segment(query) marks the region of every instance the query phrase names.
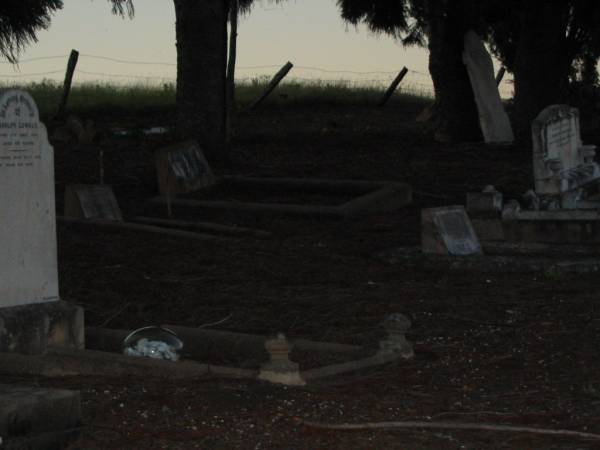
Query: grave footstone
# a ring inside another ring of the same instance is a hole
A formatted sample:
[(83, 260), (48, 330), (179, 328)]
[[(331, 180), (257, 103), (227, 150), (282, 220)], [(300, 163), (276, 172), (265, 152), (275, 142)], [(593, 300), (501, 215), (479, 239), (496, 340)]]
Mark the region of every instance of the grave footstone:
[(188, 141), (183, 143), (161, 149), (156, 152), (155, 159), (160, 193), (164, 195), (173, 195), (189, 193), (215, 184), (216, 180), (214, 175), (209, 165), (198, 144), (194, 141)]
[(573, 195), (567, 195), (593, 181), (600, 179), (600, 167), (594, 162), (595, 146), (582, 144), (580, 135), (579, 116), (579, 111), (567, 105), (553, 105), (544, 109), (532, 123), (533, 155), (533, 163), (536, 194), (561, 196), (565, 199), (572, 199)]
[(83, 311), (77, 307), (59, 300), (58, 284), (53, 150), (48, 141), (45, 127), (40, 121), (37, 107), (32, 97), (26, 92), (18, 90), (0, 91), (0, 193), (0, 289), (0, 352), (10, 351), (32, 353), (43, 352), (48, 344), (81, 347), (83, 343)]
[(69, 217), (88, 219), (101, 219), (119, 221), (123, 221), (123, 216), (113, 191), (111, 187), (107, 185), (79, 185), (66, 185), (65, 193), (64, 216)]
[(509, 119), (504, 109), (498, 90), (491, 57), (479, 36), (473, 30), (465, 34), (464, 42), (463, 61), (467, 68), (468, 75), (470, 80), (479, 114), (480, 125), (486, 143), (506, 143), (514, 141), (514, 136)]
[(422, 251), (425, 253), (432, 253), (458, 256), (482, 254), (482, 249), (480, 243), (467, 214), (463, 206), (450, 206), (446, 207), (432, 208), (422, 210), (421, 220), (422, 224)]

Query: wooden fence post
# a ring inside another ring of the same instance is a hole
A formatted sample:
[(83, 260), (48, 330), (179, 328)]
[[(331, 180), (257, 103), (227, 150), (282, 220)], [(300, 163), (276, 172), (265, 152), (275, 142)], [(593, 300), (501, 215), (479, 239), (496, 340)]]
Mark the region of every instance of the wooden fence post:
[(396, 77), (386, 91), (383, 97), (377, 106), (383, 107), (391, 97), (397, 88), (400, 83), (406, 75), (408, 71), (407, 67), (403, 67), (399, 74)]
[(246, 110), (250, 110), (254, 109), (267, 98), (270, 94), (278, 85), (289, 72), (293, 68), (293, 64), (291, 62), (287, 62), (275, 75), (268, 85), (264, 92), (253, 102), (251, 104)]
[(65, 115), (68, 99), (70, 93), (72, 81), (76, 66), (78, 61), (79, 53), (78, 51), (73, 49), (70, 54), (67, 67), (64, 83), (63, 92), (61, 98), (56, 116), (59, 119), (63, 119)]
[(505, 74), (506, 70), (506, 68), (502, 66), (499, 70), (496, 76), (496, 82), (497, 86), (499, 86)]

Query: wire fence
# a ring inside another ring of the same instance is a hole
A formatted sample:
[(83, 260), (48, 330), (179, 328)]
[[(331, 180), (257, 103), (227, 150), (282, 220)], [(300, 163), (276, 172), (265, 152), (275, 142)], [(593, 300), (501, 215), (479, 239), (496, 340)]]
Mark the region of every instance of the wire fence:
[[(170, 62), (127, 60), (106, 56), (81, 53), (75, 76), (75, 82), (106, 82), (120, 84), (140, 84), (155, 85), (174, 84), (176, 80), (176, 64)], [(299, 65), (294, 67), (290, 75), (284, 79), (284, 83), (295, 83), (375, 88), (384, 90), (393, 81), (399, 71), (362, 71), (333, 69)], [(16, 66), (6, 61), (0, 61), (0, 82), (18, 84), (44, 81), (61, 82), (69, 55), (55, 55), (51, 56), (23, 59)], [(429, 73), (413, 70), (409, 70), (399, 89), (403, 92), (426, 97), (433, 97), (433, 85)], [(255, 65), (253, 66), (237, 66), (236, 83), (264, 82), (270, 78), (282, 65)], [(512, 79), (507, 76), (498, 87), (502, 98), (511, 98), (513, 93)], [(53, 67), (49, 70), (40, 71), (28, 68), (43, 63), (45, 68), (50, 61)], [(133, 71), (128, 67), (138, 67)]]

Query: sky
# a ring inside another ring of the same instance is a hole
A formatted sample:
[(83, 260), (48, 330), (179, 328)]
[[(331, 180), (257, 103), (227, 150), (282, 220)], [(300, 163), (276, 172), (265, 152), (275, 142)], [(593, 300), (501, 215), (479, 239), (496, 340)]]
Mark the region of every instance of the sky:
[[(427, 55), (426, 50), (414, 47), (405, 48), (389, 36), (371, 33), (365, 26), (355, 27), (342, 22), (335, 0), (291, 0), (276, 5), (267, 0), (257, 0), (257, 4), (249, 15), (242, 17), (239, 26), (238, 44), (237, 79), (244, 80), (259, 76), (270, 76), (289, 60), (296, 66), (288, 77), (300, 79), (345, 80), (359, 84), (388, 84), (404, 65), (410, 70), (402, 86), (408, 89), (428, 91), (432, 88), (427, 68)], [(175, 80), (176, 61), (174, 8), (172, 0), (136, 0), (136, 16), (132, 21), (112, 15), (107, 0), (64, 0), (64, 9), (54, 15), (50, 29), (39, 33), (39, 42), (28, 47), (21, 55), (21, 62), (17, 68), (5, 63), (0, 65), (1, 80), (38, 81), (44, 78), (62, 81), (69, 52), (73, 47), (81, 53), (74, 82), (94, 81), (162, 83)]]

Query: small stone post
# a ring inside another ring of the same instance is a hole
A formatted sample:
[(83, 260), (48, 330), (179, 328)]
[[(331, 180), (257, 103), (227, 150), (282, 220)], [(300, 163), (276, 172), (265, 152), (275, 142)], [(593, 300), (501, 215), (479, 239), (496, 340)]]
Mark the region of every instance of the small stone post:
[(410, 320), (403, 314), (396, 313), (388, 316), (382, 324), (388, 335), (387, 339), (380, 341), (380, 347), (379, 354), (387, 354), (391, 352), (399, 353), (402, 358), (407, 359), (414, 357), (414, 353), (412, 345), (405, 337), (405, 333), (409, 331), (411, 324)]
[(262, 365), (259, 374), (258, 379), (281, 384), (299, 386), (307, 384), (301, 377), (299, 368), (299, 364), (294, 362), (289, 359), (289, 355), (292, 349), (292, 345), (281, 332), (276, 337), (265, 342), (265, 348), (270, 356), (270, 361)]

